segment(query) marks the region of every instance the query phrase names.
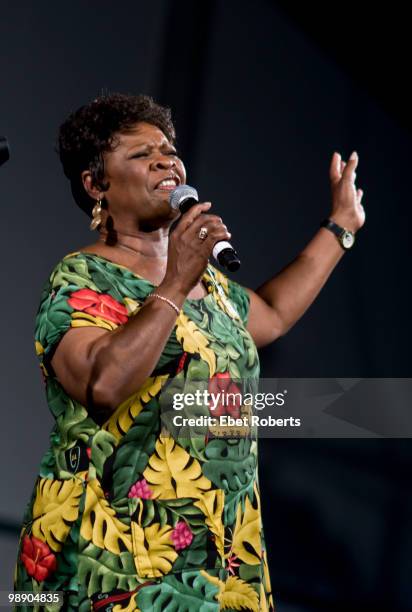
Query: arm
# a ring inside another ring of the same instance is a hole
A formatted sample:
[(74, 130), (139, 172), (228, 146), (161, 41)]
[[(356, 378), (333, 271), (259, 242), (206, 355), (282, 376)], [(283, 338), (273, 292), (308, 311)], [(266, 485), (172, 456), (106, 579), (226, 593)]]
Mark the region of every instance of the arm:
[[(52, 367), (59, 381), (67, 393), (96, 415), (100, 413), (105, 414), (113, 410), (137, 390), (153, 370), (172, 330), (176, 319), (176, 312), (168, 305), (161, 301), (152, 298), (125, 324), (112, 331), (92, 327), (70, 329), (62, 338), (51, 361)], [(158, 292), (173, 301), (181, 308), (185, 296), (178, 290), (162, 284), (158, 288)]]
[[(277, 275), (266, 282), (254, 292), (248, 288), (250, 299), (250, 309), (248, 323), (248, 329), (258, 346), (264, 346), (287, 332), (305, 312), (315, 299), (326, 282), (334, 268), (345, 253), (334, 235), (325, 228), (321, 228), (299, 255)], [(361, 202), (363, 191), (355, 186), (355, 170), (359, 161), (355, 152), (347, 164), (341, 160), (340, 155), (335, 153), (332, 158), (330, 169), (330, 175), (332, 194), (332, 210), (330, 218), (339, 225), (355, 232), (362, 226), (365, 220), (365, 213)]]
[[(67, 331), (57, 347), (51, 362), (54, 371), (59, 381), (68, 394), (96, 414), (111, 411), (136, 392), (155, 367), (176, 321), (176, 312), (168, 304), (151, 297), (145, 302), (144, 306), (123, 325), (112, 331), (93, 328), (78, 328)], [(198, 204), (185, 214), (169, 240), (168, 262), (165, 277), (156, 292), (170, 299), (180, 308), (191, 289), (197, 284), (205, 269), (214, 244), (219, 240), (227, 240), (230, 236), (220, 218), (207, 214), (199, 215), (209, 209), (210, 204)], [(208, 237), (203, 241), (197, 240), (200, 226), (208, 227)]]

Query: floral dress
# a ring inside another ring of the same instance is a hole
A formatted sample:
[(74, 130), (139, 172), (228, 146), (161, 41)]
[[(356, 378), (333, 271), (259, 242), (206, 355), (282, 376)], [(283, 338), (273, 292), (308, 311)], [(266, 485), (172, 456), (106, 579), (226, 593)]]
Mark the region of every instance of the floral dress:
[[(274, 611), (261, 516), (257, 463), (257, 435), (251, 428), (242, 435), (223, 435), (218, 427), (192, 428), (191, 435), (172, 435), (171, 405), (175, 393), (201, 384), (205, 390), (238, 389), (240, 384), (252, 388), (260, 373), (256, 346), (245, 328), (249, 306), (248, 292), (210, 265), (202, 278), (209, 293), (203, 298), (186, 300), (154, 371), (139, 390), (124, 402), (103, 423), (93, 419), (82, 405), (66, 394), (49, 363), (60, 340), (68, 329), (94, 325), (112, 332), (137, 313), (154, 287), (150, 282), (101, 256), (80, 251), (67, 255), (57, 264), (44, 288), (36, 321), (35, 344), (45, 384), (47, 402), (56, 422), (50, 436), (50, 446), (42, 460), (31, 500), (24, 515), (15, 574), (15, 590), (41, 593), (64, 591), (64, 604), (60, 606), (41, 604), (38, 610), (214, 612), (225, 610)], [(236, 400), (230, 405), (216, 405), (216, 415), (226, 413), (238, 418), (245, 407)], [(208, 405), (196, 409), (209, 411)], [(22, 604), (14, 609), (27, 610)]]

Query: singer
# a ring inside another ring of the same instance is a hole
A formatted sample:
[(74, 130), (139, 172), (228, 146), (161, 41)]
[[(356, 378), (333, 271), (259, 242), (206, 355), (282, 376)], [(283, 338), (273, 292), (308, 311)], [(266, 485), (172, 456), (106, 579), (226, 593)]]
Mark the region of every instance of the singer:
[[(330, 166), (332, 201), (330, 214), (309, 243), (291, 264), (255, 291), (242, 287), (208, 262), (217, 241), (230, 241), (231, 235), (221, 218), (212, 213), (210, 202), (195, 203), (185, 213), (169, 205), (172, 191), (186, 183), (186, 170), (174, 146), (175, 134), (169, 110), (156, 104), (150, 97), (112, 94), (94, 100), (70, 115), (60, 128), (58, 143), (60, 158), (76, 203), (91, 219), (91, 229), (98, 231), (95, 241), (64, 256), (53, 269), (42, 292), (35, 328), (35, 346), (44, 380), (47, 399), (55, 423), (23, 521), (15, 578), (15, 590), (37, 593), (64, 591), (64, 610), (134, 610), (198, 609), (274, 610), (267, 559), (277, 551), (266, 551), (257, 470), (257, 443), (254, 435), (224, 437), (217, 430), (184, 437), (172, 436), (161, 417), (164, 406), (172, 402), (173, 389), (180, 392), (200, 380), (207, 391), (251, 389), (259, 374), (258, 348), (286, 333), (309, 307), (365, 221), (361, 190), (355, 187), (356, 152), (346, 164), (336, 152)], [(220, 412), (239, 418), (244, 406), (218, 406)], [(213, 414), (204, 405), (202, 415)]]

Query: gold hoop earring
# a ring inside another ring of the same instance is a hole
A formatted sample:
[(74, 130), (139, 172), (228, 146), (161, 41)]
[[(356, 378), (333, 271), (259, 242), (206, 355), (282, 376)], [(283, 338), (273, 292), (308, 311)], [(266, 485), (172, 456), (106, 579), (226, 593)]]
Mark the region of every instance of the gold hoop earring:
[(102, 207), (101, 206), (101, 201), (99, 198), (93, 208), (92, 213), (92, 220), (90, 224), (90, 230), (92, 231), (96, 229), (100, 225), (102, 221), (101, 214)]

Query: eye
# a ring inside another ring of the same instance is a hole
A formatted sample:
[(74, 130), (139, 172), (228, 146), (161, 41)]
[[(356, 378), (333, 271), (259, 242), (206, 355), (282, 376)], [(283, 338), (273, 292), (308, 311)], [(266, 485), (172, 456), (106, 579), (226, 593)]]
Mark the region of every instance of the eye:
[(131, 159), (135, 158), (144, 157), (148, 155), (148, 152), (146, 151), (139, 151), (141, 152), (137, 152), (131, 156)]
[(179, 154), (177, 150), (171, 150), (167, 152), (167, 156), (168, 155), (179, 157)]

